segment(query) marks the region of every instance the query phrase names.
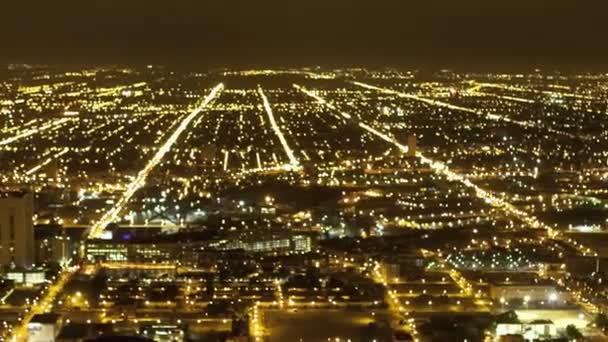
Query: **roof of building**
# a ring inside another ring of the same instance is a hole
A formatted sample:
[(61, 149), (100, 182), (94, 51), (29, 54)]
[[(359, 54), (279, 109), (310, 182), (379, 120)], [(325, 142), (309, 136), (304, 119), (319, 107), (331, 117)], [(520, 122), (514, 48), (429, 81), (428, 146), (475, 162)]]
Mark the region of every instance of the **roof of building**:
[(73, 323), (63, 326), (63, 327), (57, 339), (81, 339), (89, 337), (92, 335), (98, 335), (103, 333), (112, 332), (112, 324), (95, 324)]
[(46, 313), (44, 314), (40, 314), (34, 315), (30, 321), (30, 323), (54, 324), (55, 324), (61, 319), (61, 315), (52, 313)]

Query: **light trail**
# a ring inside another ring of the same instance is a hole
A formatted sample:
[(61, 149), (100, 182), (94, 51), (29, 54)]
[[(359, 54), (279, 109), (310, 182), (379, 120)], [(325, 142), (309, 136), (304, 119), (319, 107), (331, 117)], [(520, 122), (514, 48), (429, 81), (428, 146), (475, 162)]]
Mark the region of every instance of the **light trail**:
[(226, 171), (228, 170), (229, 152), (228, 150), (225, 150), (224, 153), (223, 170)]
[(305, 152), (307, 151), (302, 150), (301, 152), (307, 161), (310, 161), (311, 159), (307, 153)]
[(26, 172), (27, 177), (28, 176), (36, 172), (53, 161), (54, 160), (58, 158), (69, 152), (69, 148), (65, 146), (65, 148), (51, 156), (46, 159)]
[(217, 85), (195, 110), (184, 119), (173, 133), (161, 147), (147, 164), (144, 169), (140, 171), (135, 179), (130, 183), (120, 199), (111, 210), (105, 213), (99, 221), (94, 224), (89, 235), (89, 239), (98, 238), (108, 224), (116, 220), (124, 207), (135, 193), (138, 190), (145, 185), (148, 176), (155, 167), (159, 164), (191, 122), (200, 112), (220, 94), (224, 87), (222, 83)]
[(7, 291), (5, 295), (1, 298), (0, 299), (0, 304), (4, 305), (7, 298), (11, 297), (10, 296), (15, 290), (16, 289), (12, 288), (11, 289)]
[[(511, 91), (545, 95), (550, 96), (560, 96), (573, 98), (580, 102), (585, 101), (589, 102), (594, 101), (598, 101), (599, 99), (594, 97), (577, 94), (558, 91), (540, 90), (508, 85), (493, 83), (481, 83), (474, 81), (470, 81), (474, 86), (467, 90), (467, 92), (493, 96), (512, 101), (534, 103), (542, 101), (531, 100), (518, 97), (481, 92), (479, 90), (485, 87)], [(559, 103), (551, 103), (551, 104), (567, 109), (582, 110), (582, 108), (576, 108), (575, 106)], [(608, 112), (597, 111), (587, 108), (585, 112), (603, 115), (607, 115)], [(558, 85), (549, 85), (549, 87), (560, 89), (566, 88)], [(583, 137), (592, 140), (592, 137)]]
[[(505, 100), (516, 102), (529, 104), (533, 104), (537, 102), (537, 101), (530, 99), (518, 97), (488, 93), (479, 90), (484, 87), (484, 84), (473, 83), (477, 85), (465, 91), (470, 94), (475, 95), (492, 97)], [(544, 126), (543, 128), (552, 133), (566, 136), (574, 139), (579, 138), (585, 140), (591, 140), (595, 139), (591, 136), (577, 135), (558, 130), (548, 127)], [(565, 108), (569, 108), (566, 105), (560, 105)]]
[(4, 134), (8, 133), (12, 133), (14, 131), (18, 131), (24, 129), (29, 126), (30, 126), (38, 121), (40, 119), (33, 119), (23, 124), (18, 126), (6, 127), (1, 129), (0, 132), (0, 133)]
[(97, 97), (110, 96), (116, 96), (120, 94), (123, 90), (126, 90), (130, 88), (137, 88), (142, 87), (147, 85), (147, 83), (145, 82), (141, 82), (132, 84), (125, 85), (121, 85), (113, 87), (107, 88), (101, 88), (97, 90), (97, 94), (96, 95)]
[(100, 124), (85, 132), (88, 136), (89, 135), (94, 132), (101, 128), (102, 128), (110, 124), (110, 122), (106, 122), (108, 123), (104, 123)]
[(256, 160), (258, 168), (258, 169), (262, 169), (262, 165), (260, 157), (259, 152), (256, 152)]
[[(378, 91), (385, 94), (394, 95), (404, 98), (410, 99), (429, 104), (435, 106), (466, 112), (479, 115), (484, 115), (481, 112), (470, 108), (454, 105), (444, 102), (436, 100), (433, 100), (415, 95), (405, 93), (387, 88), (379, 87), (372, 85), (356, 81), (352, 81), (353, 84), (367, 89), (372, 90)], [(488, 114), (487, 116), (494, 120), (499, 120), (507, 117), (502, 117), (498, 115), (492, 114)]]
[(159, 270), (174, 269), (178, 268), (178, 264), (174, 263), (166, 264), (161, 264), (130, 262), (102, 262), (99, 266), (103, 268), (114, 269), (118, 269), (123, 270), (128, 269), (132, 270), (136, 269), (143, 270)]
[[(533, 229), (545, 229), (551, 238), (560, 238), (571, 245), (584, 255), (596, 256), (597, 254), (590, 249), (583, 246), (572, 239), (564, 236), (560, 231), (554, 229), (542, 222), (533, 215), (517, 208), (509, 202), (478, 186), (472, 182), (465, 176), (453, 171), (443, 162), (427, 157), (417, 150), (416, 155), (422, 163), (427, 165), (435, 172), (444, 176), (451, 181), (456, 181), (473, 190), (476, 196), (484, 201), (488, 204), (500, 209), (507, 214), (517, 218), (522, 221), (529, 227)], [(396, 146), (402, 150), (405, 146), (401, 145), (393, 138), (384, 133), (380, 132), (357, 120), (351, 119), (353, 121), (357, 122), (360, 127), (365, 129), (376, 136)], [(335, 110), (335, 106), (314, 93), (300, 86), (294, 84), (294, 87), (309, 96), (315, 99), (321, 104), (326, 106)], [(348, 115), (348, 117), (341, 113), (346, 118), (353, 116)]]
[(567, 97), (575, 98), (581, 100), (598, 100), (591, 96), (582, 95), (573, 93), (558, 91), (541, 90), (525, 88), (524, 87), (512, 86), (502, 84), (492, 83), (481, 83), (473, 81), (473, 84), (475, 84), (480, 88), (486, 87), (489, 88), (495, 88), (499, 89), (515, 91), (520, 92), (524, 92), (541, 93), (545, 95), (557, 95)]
[(379, 87), (361, 82), (353, 81), (352, 83), (358, 86), (368, 89), (378, 91), (385, 94), (395, 95), (400, 97), (414, 100), (428, 104), (433, 106), (446, 108), (459, 111), (470, 113), (496, 121), (502, 121), (518, 125), (527, 128), (541, 128), (553, 133), (566, 136), (572, 138), (577, 138), (588, 139), (588, 137), (583, 136), (579, 136), (544, 126), (539, 126), (532, 121), (527, 121), (515, 120), (507, 116), (484, 112), (482, 111), (456, 105), (441, 101), (426, 98), (411, 94), (409, 94), (386, 88)]
[(256, 302), (253, 307), (252, 310), (252, 323), (249, 328), (251, 336), (253, 336), (254, 337), (256, 342), (261, 341), (264, 335), (264, 327), (262, 322), (263, 322), (261, 315), (258, 308), (259, 304), (260, 303)]
[(524, 98), (504, 95), (501, 95), (479, 91), (480, 87), (481, 86), (476, 86), (472, 88), (465, 91), (473, 95), (492, 97), (517, 102), (531, 104), (536, 103), (536, 101), (531, 99)]
[(272, 109), (268, 100), (261, 87), (258, 87), (258, 91), (263, 101), (263, 104), (273, 130), (279, 139), (288, 158), (290, 162), (288, 168), (295, 169), (299, 168), (299, 162), (294, 155), (293, 151), (289, 146), (282, 132), (276, 122), (274, 116)]
[(0, 146), (8, 145), (16, 141), (29, 136), (48, 130), (55, 130), (63, 126), (68, 122), (76, 120), (75, 118), (64, 118), (52, 121), (43, 125), (39, 127), (28, 129), (16, 135), (6, 139), (0, 141)]
[[(470, 81), (474, 86), (464, 91), (466, 92), (475, 95), (489, 96), (502, 99), (516, 102), (532, 104), (533, 103), (542, 103), (542, 101), (535, 100), (513, 96), (495, 94), (480, 91), (485, 87), (488, 88), (494, 88), (498, 89), (536, 94), (540, 94), (552, 96), (557, 95), (568, 97), (568, 94), (551, 91), (544, 91), (519, 87), (502, 85), (503, 84), (482, 83), (478, 83), (474, 81)], [(574, 94), (569, 94), (575, 96), (582, 96), (582, 98), (578, 98), (579, 101), (586, 100), (597, 100), (590, 97)], [(577, 109), (564, 104), (551, 103), (554, 105), (567, 109)], [(607, 114), (603, 112), (596, 112), (590, 109), (585, 110), (590, 113)]]

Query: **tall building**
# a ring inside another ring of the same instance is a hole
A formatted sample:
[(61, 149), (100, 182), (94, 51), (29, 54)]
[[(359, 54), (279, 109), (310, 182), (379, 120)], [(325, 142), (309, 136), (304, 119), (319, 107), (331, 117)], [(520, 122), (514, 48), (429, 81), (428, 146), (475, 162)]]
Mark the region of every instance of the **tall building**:
[(14, 191), (10, 192), (0, 192), (0, 265), (12, 267), (27, 268), (31, 268), (34, 262), (34, 244), (33, 221), (33, 196), (31, 192), (19, 191)]

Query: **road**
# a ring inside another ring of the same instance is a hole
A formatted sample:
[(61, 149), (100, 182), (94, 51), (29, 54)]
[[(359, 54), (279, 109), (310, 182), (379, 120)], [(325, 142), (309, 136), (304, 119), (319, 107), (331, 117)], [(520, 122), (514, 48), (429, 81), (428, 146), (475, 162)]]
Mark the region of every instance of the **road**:
[(58, 278), (56, 282), (50, 285), (45, 294), (40, 301), (33, 305), (30, 311), (24, 316), (20, 325), (13, 332), (12, 341), (23, 341), (27, 339), (27, 325), (35, 315), (44, 313), (51, 309), (55, 299), (69, 281), (74, 273), (70, 270), (65, 270)]
[[(512, 204), (475, 184), (467, 177), (450, 169), (448, 165), (441, 161), (435, 160), (417, 151), (416, 156), (422, 163), (427, 165), (436, 173), (444, 176), (449, 180), (456, 181), (473, 190), (477, 197), (489, 204), (500, 209), (507, 214), (522, 221), (531, 229), (543, 229), (547, 231), (551, 237), (559, 239), (576, 249), (583, 255), (588, 255), (592, 256), (597, 254), (589, 248), (577, 243), (573, 240), (564, 236), (562, 232), (554, 229), (541, 221), (533, 215), (525, 211), (519, 209)], [(407, 147), (399, 143), (396, 139), (385, 133), (372, 128), (368, 125), (361, 122), (348, 113), (340, 112), (343, 118), (357, 123), (362, 128), (375, 135), (385, 141), (392, 144), (404, 152), (407, 152)], [(338, 111), (337, 107), (315, 93), (300, 86), (294, 84), (294, 87), (309, 96), (313, 98), (322, 105), (334, 110)], [(368, 86), (377, 89), (382, 90), (383, 88)], [(400, 92), (390, 91), (394, 94)], [(447, 104), (450, 108), (454, 106)]]
[(52, 120), (38, 127), (30, 128), (20, 131), (15, 135), (0, 141), (0, 146), (8, 145), (23, 138), (49, 130), (55, 130), (60, 128), (66, 125), (70, 122), (76, 121), (78, 118), (62, 118), (57, 120)]
[(154, 168), (161, 162), (164, 157), (171, 149), (181, 135), (188, 127), (191, 122), (220, 94), (224, 87), (220, 82), (209, 94), (195, 110), (184, 119), (173, 133), (159, 149), (156, 153), (149, 161), (143, 170), (140, 171), (135, 179), (130, 183), (120, 199), (116, 203), (112, 209), (105, 213), (101, 219), (92, 227), (89, 238), (98, 238), (102, 233), (106, 226), (116, 220), (123, 209), (135, 193), (146, 184), (147, 178)]
[[(188, 127), (191, 121), (201, 113), (223, 90), (224, 86), (220, 83), (205, 97), (201, 104), (194, 109), (185, 119), (181, 121), (180, 125), (159, 149), (146, 166), (129, 185), (120, 200), (94, 225), (88, 238), (95, 238), (99, 237), (107, 225), (115, 220), (137, 190), (144, 186), (148, 175), (160, 162), (166, 154), (176, 142), (180, 136)], [(65, 271), (49, 288), (43, 298), (36, 304), (32, 308), (25, 316), (19, 326), (15, 328), (11, 339), (15, 341), (21, 341), (26, 339), (27, 335), (27, 326), (34, 315), (43, 313), (52, 308), (52, 304), (55, 299), (72, 277), (73, 272), (69, 271)], [(62, 124), (71, 120), (63, 119)], [(48, 128), (57, 127), (51, 124)]]
[(259, 94), (263, 101), (263, 104), (272, 128), (279, 140), (290, 162), (288, 167), (292, 169), (297, 169), (300, 163), (295, 156), (292, 150), (288, 144), (279, 126), (276, 122), (272, 109), (268, 100), (262, 88), (260, 86), (258, 89)]
[(431, 99), (386, 88), (379, 87), (361, 82), (352, 82), (353, 84), (367, 89), (374, 90), (387, 94), (395, 95), (400, 97), (414, 100), (425, 103), (430, 105), (459, 111), (469, 113), (488, 118), (488, 119), (496, 121), (502, 121), (518, 125), (527, 128), (532, 128), (543, 129), (555, 134), (566, 136), (572, 138), (578, 138), (587, 139), (588, 137), (576, 135), (541, 125), (533, 121), (522, 121), (513, 119), (508, 116), (484, 112), (480, 110), (470, 108), (451, 104), (446, 102)]

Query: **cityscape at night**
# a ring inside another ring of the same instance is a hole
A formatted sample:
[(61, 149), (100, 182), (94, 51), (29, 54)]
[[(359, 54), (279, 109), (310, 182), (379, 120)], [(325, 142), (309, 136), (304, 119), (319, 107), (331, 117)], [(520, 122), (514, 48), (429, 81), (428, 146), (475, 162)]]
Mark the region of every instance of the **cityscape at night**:
[(58, 342), (109, 334), (140, 336), (156, 340), (353, 341), (449, 340), (448, 335), (473, 340), (495, 340), (515, 334), (531, 339), (567, 337), (575, 333), (602, 339), (608, 282), (604, 282), (608, 218), (607, 74), (461, 74), (444, 70), (426, 76), (413, 71), (350, 69), (217, 70), (206, 72), (176, 72), (157, 65), (62, 70), (50, 67), (13, 65), (4, 71), (0, 96), (3, 122), (0, 139), (2, 265), (6, 265), (2, 291), (2, 334), (5, 339), (52, 333)]
[(22, 0), (0, 4), (0, 341), (21, 342), (147, 341), (166, 342), (595, 342), (608, 341), (608, 51), (605, 6), (579, 1), (392, 1), (164, 0), (44, 1)]

